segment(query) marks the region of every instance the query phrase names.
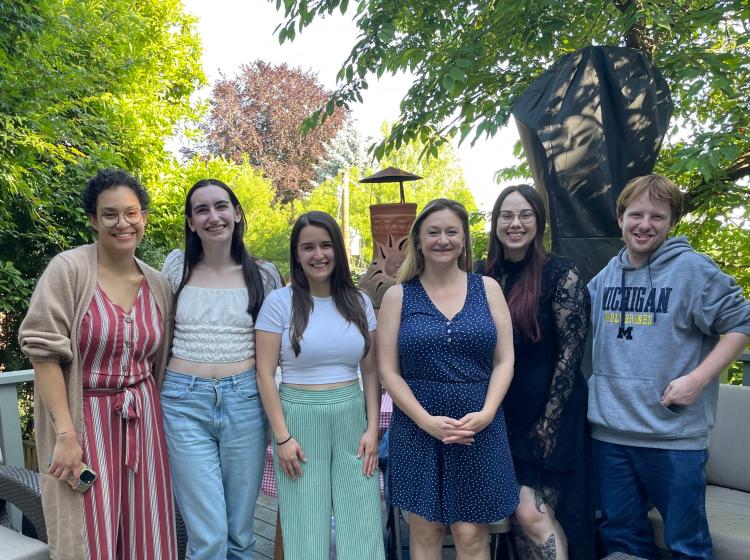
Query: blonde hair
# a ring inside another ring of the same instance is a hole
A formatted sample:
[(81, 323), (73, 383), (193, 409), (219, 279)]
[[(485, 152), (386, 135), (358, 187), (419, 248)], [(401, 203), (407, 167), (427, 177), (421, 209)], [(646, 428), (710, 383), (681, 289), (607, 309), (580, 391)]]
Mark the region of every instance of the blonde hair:
[(401, 283), (409, 281), (423, 272), (425, 267), (424, 257), (419, 246), (419, 240), (420, 228), (427, 217), (433, 213), (444, 210), (450, 210), (461, 220), (464, 236), (464, 250), (458, 260), (458, 267), (465, 272), (472, 272), (472, 260), (471, 241), (469, 225), (469, 216), (467, 211), (461, 203), (449, 199), (441, 198), (430, 201), (421, 211), (411, 226), (405, 260), (398, 271), (397, 282)]
[(632, 179), (627, 184), (617, 199), (616, 211), (618, 219), (622, 218), (628, 206), (646, 191), (651, 200), (667, 203), (671, 209), (672, 227), (676, 224), (682, 215), (684, 207), (684, 196), (679, 189), (670, 179), (658, 174), (651, 174)]

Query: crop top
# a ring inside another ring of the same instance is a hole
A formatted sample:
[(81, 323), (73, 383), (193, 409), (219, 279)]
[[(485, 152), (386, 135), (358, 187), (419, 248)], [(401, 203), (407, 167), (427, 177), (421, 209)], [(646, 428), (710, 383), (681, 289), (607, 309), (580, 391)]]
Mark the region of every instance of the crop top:
[[(247, 311), (248, 303), (247, 288), (208, 288), (185, 285), (180, 294), (175, 311), (174, 324), (174, 332), (171, 352), (174, 357), (194, 362), (213, 363), (225, 363), (236, 362), (255, 357), (254, 329), (253, 318)], [(165, 260), (162, 271), (169, 279), (173, 294), (177, 291), (182, 278), (184, 258), (183, 252), (176, 249), (169, 254)], [(270, 263), (257, 260), (261, 273), (265, 293), (269, 294), (273, 289), (281, 285), (281, 280), (274, 266)]]
[[(332, 297), (321, 298), (313, 296), (313, 306), (307, 326), (300, 340), (300, 355), (295, 356), (290, 339), (292, 291), (289, 286), (274, 291), (266, 298), (257, 319), (256, 329), (281, 334), (281, 342), (279, 362), (282, 372), (282, 382), (297, 384), (322, 384), (349, 381), (357, 378), (357, 369), (360, 361), (363, 357), (365, 345), (363, 338), (357, 326), (347, 322), (337, 309)], [(370, 333), (376, 329), (376, 321), (370, 297), (360, 291)]]

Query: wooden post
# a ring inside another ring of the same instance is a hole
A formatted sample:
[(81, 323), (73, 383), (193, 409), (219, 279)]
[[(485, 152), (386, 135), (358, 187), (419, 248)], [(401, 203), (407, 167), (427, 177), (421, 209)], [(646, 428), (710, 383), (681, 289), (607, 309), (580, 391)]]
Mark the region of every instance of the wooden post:
[(349, 185), (349, 176), (348, 169), (343, 169), (342, 186), (342, 232), (345, 249), (347, 257), (348, 263), (351, 267), (351, 252), (350, 243), (349, 220), (350, 216)]

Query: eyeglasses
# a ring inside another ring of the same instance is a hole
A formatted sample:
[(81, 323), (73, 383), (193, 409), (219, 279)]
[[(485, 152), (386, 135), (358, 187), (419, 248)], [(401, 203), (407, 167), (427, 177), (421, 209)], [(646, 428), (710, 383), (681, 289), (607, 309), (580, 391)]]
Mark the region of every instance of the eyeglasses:
[(499, 222), (505, 224), (509, 224), (513, 222), (516, 216), (521, 224), (528, 224), (532, 222), (535, 218), (535, 212), (532, 210), (524, 210), (517, 213), (509, 211), (501, 211), (499, 214)]
[(99, 220), (102, 226), (106, 228), (113, 228), (119, 224), (121, 216), (125, 222), (131, 225), (136, 225), (141, 222), (145, 211), (138, 208), (129, 208), (123, 212), (107, 211), (99, 215)]

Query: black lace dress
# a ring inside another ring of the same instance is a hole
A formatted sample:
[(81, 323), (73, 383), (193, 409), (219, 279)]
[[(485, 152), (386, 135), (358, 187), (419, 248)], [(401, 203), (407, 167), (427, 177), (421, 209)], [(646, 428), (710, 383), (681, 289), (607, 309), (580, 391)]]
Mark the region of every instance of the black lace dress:
[[(544, 265), (538, 319), (542, 337), (538, 342), (525, 341), (514, 329), (515, 373), (507, 394), (502, 404), (506, 417), (510, 447), (519, 484), (533, 488), (536, 494), (553, 508), (568, 540), (569, 557), (573, 560), (588, 560), (594, 557), (595, 528), (593, 518), (589, 436), (586, 418), (587, 394), (586, 381), (579, 369), (588, 330), (590, 307), (589, 294), (572, 261), (553, 254)], [(492, 275), (500, 284), (507, 299), (526, 264), (526, 260), (519, 262), (505, 261), (497, 265)]]

